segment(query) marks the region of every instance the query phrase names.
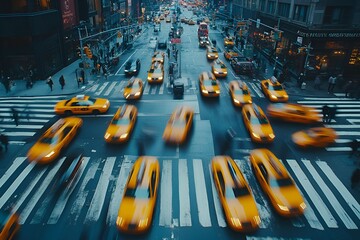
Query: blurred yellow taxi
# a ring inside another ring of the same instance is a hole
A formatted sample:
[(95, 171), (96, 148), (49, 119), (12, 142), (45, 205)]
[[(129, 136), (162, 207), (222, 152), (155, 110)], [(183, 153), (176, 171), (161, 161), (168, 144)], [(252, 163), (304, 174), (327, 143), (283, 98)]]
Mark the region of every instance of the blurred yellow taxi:
[(164, 15), (160, 15), (159, 19), (162, 20), (166, 19), (165, 18), (165, 16)]
[(225, 37), (224, 40), (224, 46), (227, 47), (233, 47), (235, 43), (234, 40), (234, 38), (232, 37)]
[(153, 54), (152, 59), (152, 63), (157, 62), (164, 63), (165, 53), (160, 51), (157, 51)]
[(163, 64), (159, 62), (153, 62), (148, 72), (148, 78), (147, 76), (148, 83), (162, 83), (164, 79), (164, 71)]
[(337, 136), (336, 131), (331, 128), (321, 127), (316, 127), (296, 132), (292, 135), (292, 140), (297, 146), (302, 147), (325, 147), (333, 143), (334, 143), (337, 138)]
[(270, 123), (265, 114), (261, 108), (255, 104), (247, 104), (242, 106), (242, 114), (245, 126), (248, 131), (253, 142), (264, 143), (270, 143), (274, 141), (275, 136), (273, 132), (273, 130)]
[(188, 25), (195, 25), (195, 21), (191, 19), (190, 18), (187, 22)]
[(199, 83), (201, 94), (202, 96), (211, 97), (219, 97), (220, 93), (220, 84), (218, 80), (216, 80), (215, 76), (210, 72), (202, 72), (199, 77)]
[(163, 134), (163, 138), (165, 142), (170, 143), (180, 144), (184, 143), (188, 134), (189, 130), (190, 130), (192, 125), (193, 115), (194, 113), (192, 108), (185, 106), (181, 106), (176, 108), (170, 117), (170, 118), (166, 126)]
[(213, 60), (218, 58), (218, 49), (217, 51), (216, 47), (214, 47), (208, 46), (207, 48), (206, 55), (208, 60)]
[(68, 116), (74, 114), (96, 114), (105, 113), (109, 110), (110, 104), (109, 100), (101, 98), (93, 98), (89, 96), (85, 95), (78, 95), (70, 99), (60, 101), (55, 105), (54, 109), (55, 113), (61, 115), (66, 115)]
[(227, 47), (224, 51), (224, 57), (228, 60), (229, 60), (234, 57), (238, 57), (239, 55), (240, 54), (234, 51), (235, 50), (227, 49)]
[(156, 203), (160, 173), (160, 167), (157, 158), (150, 156), (141, 156), (136, 160), (130, 173), (124, 191), (123, 197), (120, 205), (116, 222), (116, 226), (120, 231), (128, 233), (143, 233), (150, 228)]
[(239, 168), (231, 157), (227, 156), (215, 156), (212, 160), (211, 165), (211, 169), (215, 185), (229, 226), (236, 231), (249, 232), (258, 229), (259, 225), (261, 221), (259, 215), (254, 198), (249, 186)]
[(83, 122), (81, 118), (73, 117), (69, 117), (65, 118), (61, 118), (50, 127), (39, 139), (30, 149), (27, 154), (28, 160), (33, 161), (40, 163), (49, 163), (57, 158), (63, 149), (70, 144), (70, 143), (76, 135)]
[(246, 83), (240, 80), (234, 80), (229, 83), (229, 90), (232, 101), (235, 106), (241, 107), (245, 104), (250, 104), (252, 103), (252, 99), (250, 91)]
[(302, 215), (306, 207), (304, 200), (294, 181), (288, 172), (285, 167), (273, 153), (267, 149), (255, 149), (250, 152), (250, 162), (254, 173), (260, 185), (269, 198), (271, 203), (276, 211), (283, 216), (289, 217)]
[(261, 83), (261, 88), (267, 98), (272, 102), (287, 102), (289, 97), (287, 93), (283, 87), (277, 80), (274, 76), (269, 79), (262, 80)]
[(276, 103), (268, 105), (267, 112), (269, 117), (281, 119), (285, 121), (301, 123), (315, 123), (320, 121), (320, 119), (319, 115), (315, 110), (314, 108), (309, 107), (298, 104), (290, 103)]
[(171, 18), (169, 17), (166, 18), (166, 23), (170, 23), (171, 22)]
[(132, 105), (130, 105), (124, 104), (123, 106), (119, 107), (119, 108), (113, 117), (105, 133), (104, 137), (106, 142), (111, 143), (122, 143), (128, 141), (136, 122), (138, 112), (136, 107)]
[(227, 75), (227, 68), (225, 64), (219, 59), (218, 59), (214, 61), (212, 65), (212, 71), (216, 78), (217, 77), (222, 78), (222, 77), (226, 77)]
[(143, 81), (139, 78), (132, 77), (128, 82), (125, 88), (124, 89), (123, 95), (125, 99), (129, 100), (132, 99), (137, 99), (141, 98), (143, 91)]
[(8, 212), (6, 211), (0, 210), (0, 240), (9, 240), (13, 239), (20, 228), (19, 221), (19, 216), (15, 213)]

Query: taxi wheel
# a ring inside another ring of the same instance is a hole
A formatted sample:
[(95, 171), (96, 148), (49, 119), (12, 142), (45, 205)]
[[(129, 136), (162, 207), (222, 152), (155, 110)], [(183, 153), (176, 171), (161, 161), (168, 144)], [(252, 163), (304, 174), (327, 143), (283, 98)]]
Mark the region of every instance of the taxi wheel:
[(73, 113), (69, 110), (67, 110), (64, 112), (65, 116), (71, 116), (72, 114)]
[(93, 109), (93, 114), (96, 115), (98, 115), (100, 113), (99, 110), (95, 109), (94, 111)]

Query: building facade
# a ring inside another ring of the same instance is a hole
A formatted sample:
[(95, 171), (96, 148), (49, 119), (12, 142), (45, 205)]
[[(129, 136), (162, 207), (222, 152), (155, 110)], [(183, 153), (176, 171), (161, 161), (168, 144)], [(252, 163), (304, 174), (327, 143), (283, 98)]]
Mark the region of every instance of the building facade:
[(316, 74), (342, 74), (346, 77), (352, 78), (360, 76), (360, 2), (356, 0), (344, 0), (340, 1), (332, 0), (233, 0), (233, 14), (236, 19), (247, 21), (247, 26), (242, 35), (257, 48), (263, 51), (271, 58), (276, 58), (280, 66), (288, 66), (297, 74), (304, 73), (312, 77)]

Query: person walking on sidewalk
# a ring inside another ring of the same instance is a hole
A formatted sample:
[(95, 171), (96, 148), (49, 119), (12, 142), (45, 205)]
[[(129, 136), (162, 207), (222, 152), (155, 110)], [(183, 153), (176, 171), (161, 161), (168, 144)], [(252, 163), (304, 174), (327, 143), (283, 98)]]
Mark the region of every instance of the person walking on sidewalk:
[(49, 85), (51, 92), (53, 89), (53, 84), (54, 84), (52, 80), (51, 75), (47, 80), (47, 84)]
[(300, 89), (302, 85), (302, 84), (304, 81), (304, 74), (302, 73), (301, 72), (297, 80), (297, 84)]
[(7, 152), (8, 148), (8, 136), (3, 134), (0, 134), (0, 142), (4, 147), (4, 151)]
[(19, 116), (18, 112), (15, 108), (11, 108), (12, 116), (14, 121), (17, 127), (19, 124)]
[(337, 78), (335, 75), (336, 74), (332, 74), (329, 78), (328, 83), (328, 94), (333, 93), (334, 88), (336, 84)]
[(314, 89), (320, 90), (321, 80), (321, 79), (319, 75), (317, 75), (314, 82)]
[(59, 82), (61, 86), (62, 91), (63, 90), (65, 85), (65, 80), (63, 75), (61, 75), (60, 79), (59, 77)]

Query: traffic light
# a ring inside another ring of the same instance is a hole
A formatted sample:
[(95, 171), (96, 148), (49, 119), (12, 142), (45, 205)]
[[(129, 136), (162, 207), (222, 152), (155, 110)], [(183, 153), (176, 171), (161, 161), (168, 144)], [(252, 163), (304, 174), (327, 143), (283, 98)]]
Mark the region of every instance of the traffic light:
[(92, 54), (91, 49), (87, 46), (85, 46), (84, 49), (84, 51), (87, 56), (87, 57), (91, 59), (93, 55)]

